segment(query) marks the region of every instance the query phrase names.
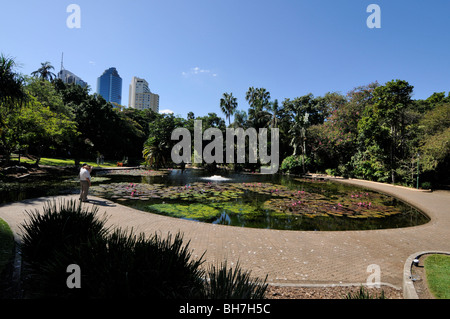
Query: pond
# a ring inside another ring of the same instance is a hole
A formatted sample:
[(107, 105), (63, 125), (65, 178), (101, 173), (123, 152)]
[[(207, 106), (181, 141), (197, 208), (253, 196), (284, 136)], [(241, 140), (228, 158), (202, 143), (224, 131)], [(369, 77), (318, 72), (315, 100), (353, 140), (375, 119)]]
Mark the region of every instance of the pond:
[[(409, 205), (391, 196), (364, 189), (335, 182), (296, 178), (280, 175), (238, 174), (222, 172), (219, 176), (214, 176), (202, 170), (188, 169), (183, 172), (179, 170), (162, 171), (136, 170), (116, 170), (96, 172), (89, 193), (133, 208), (157, 214), (209, 223), (246, 227), (288, 230), (304, 230), (327, 231), (384, 229), (416, 226), (428, 222), (429, 218)], [(75, 193), (79, 192), (77, 179), (73, 176), (61, 176), (58, 180), (30, 183), (0, 188), (0, 194), (9, 201), (25, 199), (31, 197)]]

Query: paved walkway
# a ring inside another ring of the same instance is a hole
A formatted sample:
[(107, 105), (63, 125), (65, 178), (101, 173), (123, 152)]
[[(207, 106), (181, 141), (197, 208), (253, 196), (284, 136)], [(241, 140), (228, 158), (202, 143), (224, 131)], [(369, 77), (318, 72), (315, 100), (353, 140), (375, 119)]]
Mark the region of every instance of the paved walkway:
[[(340, 180), (340, 182), (356, 184), (393, 195), (410, 203), (431, 216), (431, 221), (424, 225), (408, 228), (365, 231), (335, 231), (325, 232), (303, 231), (289, 231), (245, 228), (207, 224), (142, 212), (103, 199), (90, 196), (94, 203), (85, 203), (86, 206), (98, 205), (100, 214), (106, 213), (108, 217), (108, 224), (137, 232), (144, 232), (150, 235), (156, 232), (163, 235), (180, 231), (184, 233), (185, 241), (190, 240), (190, 248), (194, 250), (194, 256), (199, 256), (206, 251), (205, 258), (207, 263), (217, 263), (227, 260), (229, 265), (239, 261), (243, 269), (251, 270), (253, 275), (264, 278), (267, 274), (270, 283), (307, 285), (324, 284), (352, 284), (365, 283), (370, 274), (367, 270), (368, 265), (375, 264), (380, 266), (382, 283), (390, 285), (400, 289), (402, 285), (403, 267), (406, 260), (410, 255), (420, 251), (450, 251), (450, 191), (425, 192), (382, 184), (356, 180)], [(50, 199), (77, 199), (78, 195), (63, 196), (32, 199), (0, 206), (0, 217), (6, 221), (16, 234), (16, 239), (20, 238), (20, 225), (27, 216), (24, 211), (42, 210), (44, 203)]]

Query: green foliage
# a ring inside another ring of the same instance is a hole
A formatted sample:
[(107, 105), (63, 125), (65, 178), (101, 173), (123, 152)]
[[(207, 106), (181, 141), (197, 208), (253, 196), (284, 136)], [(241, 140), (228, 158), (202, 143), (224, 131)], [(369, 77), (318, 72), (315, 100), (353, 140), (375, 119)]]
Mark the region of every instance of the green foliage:
[(375, 147), (388, 156), (389, 160), (384, 163), (385, 169), (391, 172), (391, 182), (395, 184), (396, 178), (395, 170), (398, 168), (398, 161), (406, 156), (408, 151), (406, 140), (406, 124), (408, 123), (407, 116), (408, 109), (413, 105), (411, 98), (413, 87), (408, 82), (401, 80), (393, 80), (382, 86), (376, 87), (373, 92), (372, 104), (367, 105), (364, 110), (364, 114), (358, 124), (359, 138), (366, 148)]
[(16, 64), (14, 60), (6, 57), (2, 54), (0, 57), (0, 150), (2, 150), (7, 160), (8, 160), (15, 143), (11, 143), (10, 139), (7, 135), (12, 127), (11, 123), (8, 123), (8, 119), (11, 115), (16, 114), (20, 111), (21, 106), (27, 101), (27, 95), (23, 87), (24, 83), (23, 77), (18, 74), (15, 70)]
[(441, 104), (426, 114), (420, 123), (424, 133), (424, 136), (421, 142), (421, 154), (423, 154), (422, 164), (423, 166), (423, 170), (434, 170), (440, 165), (450, 162), (450, 104)]
[(226, 118), (228, 118), (229, 122), (229, 124), (231, 124), (230, 120), (230, 116), (233, 115), (237, 107), (237, 100), (233, 95), (232, 93), (224, 93), (222, 98), (220, 100), (220, 107), (221, 111), (225, 114)]
[(149, 124), (149, 135), (144, 144), (144, 148), (142, 152), (144, 158), (148, 166), (151, 167), (157, 168), (170, 166), (172, 162), (171, 159), (171, 151), (176, 142), (171, 139), (172, 131), (183, 126), (184, 124), (184, 120), (171, 114), (158, 114), (152, 123)]
[[(308, 94), (293, 98), (287, 98), (279, 105), (278, 100), (271, 101), (271, 93), (265, 88), (249, 87), (245, 97), (249, 107), (247, 111), (237, 110), (237, 100), (231, 93), (224, 93), (220, 100), (219, 106), (231, 126), (245, 128), (278, 128), (280, 133), (279, 148), (280, 162), (284, 164), (281, 171), (290, 172), (322, 171), (335, 168), (338, 175), (359, 177), (374, 180), (412, 185), (416, 178), (414, 169), (419, 165), (420, 179), (437, 185), (445, 185), (449, 183), (450, 157), (450, 120), (449, 113), (450, 94), (436, 92), (424, 100), (412, 100), (413, 86), (406, 81), (396, 79), (381, 85), (375, 82), (353, 89), (345, 96), (336, 92), (330, 92), (318, 97)], [(184, 127), (193, 133), (195, 119), (203, 121), (203, 131), (212, 127), (225, 131), (225, 121), (215, 113), (196, 118), (191, 111), (186, 120), (170, 115), (162, 115), (149, 110), (144, 111), (131, 109), (120, 110), (96, 94), (89, 94), (89, 88), (71, 84), (67, 85), (58, 79), (54, 80), (53, 67), (47, 62), (25, 79), (15, 71), (15, 60), (0, 56), (0, 151), (7, 160), (14, 151), (24, 151), (40, 157), (73, 157), (77, 166), (82, 158), (95, 158), (99, 152), (107, 159), (121, 159), (128, 156), (131, 165), (140, 163), (143, 155), (149, 167), (171, 167), (171, 149), (175, 143), (171, 139), (171, 133), (175, 128)], [(245, 168), (257, 172), (259, 164), (247, 163), (235, 164), (236, 169)], [(304, 168), (291, 155), (304, 155), (308, 158)], [(233, 113), (235, 122), (230, 124)], [(205, 166), (201, 163), (195, 166)]]
[(32, 75), (37, 77), (39, 78), (43, 81), (52, 81), (57, 76), (50, 70), (54, 70), (54, 68), (51, 64), (50, 62), (43, 62), (45, 63), (41, 63), (41, 67), (37, 70), (31, 73)]
[(352, 158), (350, 164), (353, 168), (352, 174), (357, 177), (363, 179), (384, 182), (388, 181), (389, 177), (389, 171), (387, 171), (384, 163), (383, 154), (377, 146), (371, 146), (365, 152), (358, 151)]
[(208, 270), (205, 284), (204, 297), (211, 299), (263, 299), (268, 285), (266, 283), (267, 277), (263, 280), (258, 278), (254, 279), (251, 278), (251, 272), (243, 271), (238, 262), (234, 269), (227, 267), (227, 262), (223, 262), (220, 266), (211, 265)]
[(152, 211), (155, 211), (159, 213), (163, 213), (169, 216), (181, 218), (186, 218), (195, 220), (208, 221), (216, 219), (220, 214), (219, 210), (209, 205), (199, 203), (187, 204), (178, 204), (172, 203), (170, 204), (153, 204), (147, 207)]
[(358, 292), (353, 293), (349, 292), (345, 299), (386, 299), (385, 295), (383, 290), (382, 290), (380, 295), (371, 295), (368, 289), (366, 289), (362, 286), (361, 286)]
[(309, 157), (301, 155), (292, 155), (287, 157), (283, 160), (283, 161), (280, 167), (281, 171), (284, 172), (292, 174), (300, 174), (304, 172), (304, 166), (306, 171), (312, 161)]
[[(0, 57), (0, 104), (2, 113), (7, 110), (25, 101), (26, 97), (23, 86), (24, 78), (15, 71), (16, 63), (13, 58), (9, 58), (1, 54)], [(0, 116), (0, 125), (2, 119)]]
[(106, 220), (97, 218), (98, 207), (92, 206), (91, 211), (86, 210), (81, 204), (76, 201), (72, 200), (67, 202), (62, 202), (58, 205), (55, 201), (46, 203), (41, 214), (37, 210), (34, 212), (27, 212), (30, 219), (22, 224), (23, 233), (21, 249), (24, 261), (30, 264), (32, 270), (37, 271), (49, 260), (53, 258), (57, 252), (74, 249), (85, 243), (101, 239), (106, 233), (105, 224)]
[(12, 231), (9, 226), (4, 220), (0, 219), (0, 274), (2, 274), (3, 269), (8, 263), (12, 261), (14, 254), (14, 237)]

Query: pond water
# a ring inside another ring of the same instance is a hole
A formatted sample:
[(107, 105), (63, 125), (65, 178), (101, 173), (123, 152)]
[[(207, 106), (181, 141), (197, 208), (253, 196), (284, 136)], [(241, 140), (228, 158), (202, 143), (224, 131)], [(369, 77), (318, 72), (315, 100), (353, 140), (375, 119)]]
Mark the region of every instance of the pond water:
[[(90, 190), (90, 194), (111, 200), (118, 203), (147, 212), (202, 222), (244, 227), (296, 230), (334, 231), (339, 230), (363, 230), (408, 227), (423, 224), (429, 221), (428, 217), (407, 204), (393, 197), (368, 190), (335, 182), (310, 180), (278, 175), (238, 174), (223, 172), (214, 176), (202, 170), (188, 169), (183, 172), (179, 170), (172, 170), (164, 173), (145, 170), (102, 171), (94, 174), (93, 185)], [(55, 180), (24, 183), (5, 183), (0, 189), (2, 202), (14, 201), (34, 197), (61, 194), (80, 193), (76, 176), (61, 176)]]

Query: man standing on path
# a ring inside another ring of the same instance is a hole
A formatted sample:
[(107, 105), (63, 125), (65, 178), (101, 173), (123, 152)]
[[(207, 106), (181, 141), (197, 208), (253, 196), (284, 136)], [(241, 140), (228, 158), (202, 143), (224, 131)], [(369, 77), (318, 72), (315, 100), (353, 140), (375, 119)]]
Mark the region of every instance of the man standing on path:
[(79, 176), (80, 180), (80, 184), (81, 188), (80, 197), (79, 199), (83, 202), (87, 202), (88, 201), (87, 197), (89, 188), (91, 185), (91, 179), (90, 172), (92, 168), (88, 165), (87, 164), (83, 164), (80, 170)]

